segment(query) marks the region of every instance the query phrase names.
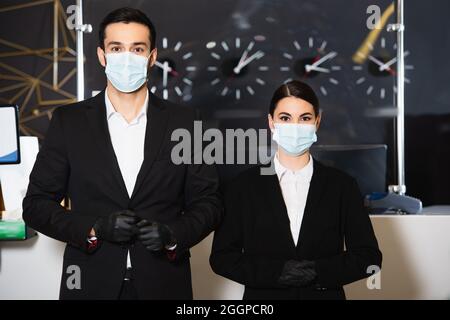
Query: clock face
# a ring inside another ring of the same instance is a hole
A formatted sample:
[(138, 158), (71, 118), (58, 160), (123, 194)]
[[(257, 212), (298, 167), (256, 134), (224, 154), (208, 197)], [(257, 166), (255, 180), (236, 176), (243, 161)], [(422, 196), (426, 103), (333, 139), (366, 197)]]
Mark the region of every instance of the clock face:
[(198, 66), (192, 61), (193, 52), (185, 48), (181, 41), (171, 41), (165, 36), (158, 47), (158, 53), (157, 60), (151, 71), (150, 81), (155, 84), (151, 87), (151, 92), (161, 97), (166, 100), (177, 101), (188, 101), (192, 98), (193, 76), (198, 71)]
[[(381, 37), (379, 42), (375, 47), (368, 45), (371, 52), (368, 56), (366, 62), (361, 65), (356, 64), (352, 67), (355, 74), (354, 84), (362, 93), (364, 95), (368, 97), (370, 102), (374, 103), (381, 102), (384, 100), (393, 100), (393, 95), (396, 90), (395, 81), (397, 73), (397, 46), (394, 41), (390, 41), (385, 37)], [(405, 83), (408, 84), (412, 81), (408, 77), (409, 72), (414, 69), (414, 65), (408, 64), (408, 56), (410, 55), (410, 51), (405, 51)]]
[(320, 94), (324, 96), (329, 95), (331, 90), (340, 84), (339, 75), (342, 68), (337, 61), (337, 52), (328, 47), (328, 42), (309, 35), (306, 42), (302, 42), (298, 40), (294, 40), (282, 53), (282, 65), (279, 69), (285, 76), (285, 83), (294, 79), (315, 83), (320, 90)]
[(231, 96), (237, 101), (253, 96), (260, 90), (263, 90), (266, 85), (269, 68), (265, 61), (266, 52), (261, 47), (265, 40), (265, 36), (259, 35), (249, 39), (237, 37), (228, 40), (212, 41), (208, 42), (206, 46), (209, 52), (209, 61), (207, 62), (206, 71), (208, 74), (208, 82), (212, 89), (221, 97)]

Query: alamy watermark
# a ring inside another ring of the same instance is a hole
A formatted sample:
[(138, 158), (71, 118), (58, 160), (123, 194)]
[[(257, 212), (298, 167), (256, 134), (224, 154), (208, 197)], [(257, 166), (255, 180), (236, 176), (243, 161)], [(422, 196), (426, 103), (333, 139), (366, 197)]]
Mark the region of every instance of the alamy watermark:
[(366, 285), (369, 290), (381, 290), (381, 269), (379, 266), (375, 265), (370, 265), (372, 266), (367, 267), (366, 273), (371, 275), (367, 278)]
[(66, 270), (66, 274), (70, 275), (66, 278), (66, 285), (69, 290), (81, 290), (81, 270), (80, 266), (76, 265), (69, 265)]
[(268, 143), (270, 136), (269, 130), (265, 129), (258, 129), (250, 128), (246, 130), (240, 128), (236, 129), (226, 129), (224, 132), (216, 128), (203, 129), (202, 121), (194, 121), (193, 131), (183, 128), (175, 129), (171, 135), (171, 141), (178, 143), (171, 149), (171, 160), (175, 165), (188, 164), (252, 164), (267, 163), (272, 160), (273, 150)]
[(369, 16), (366, 21), (366, 25), (368, 29), (372, 30), (377, 29), (382, 29), (382, 27), (380, 23), (381, 19), (381, 8), (377, 5), (371, 5), (367, 7), (366, 13), (370, 15)]

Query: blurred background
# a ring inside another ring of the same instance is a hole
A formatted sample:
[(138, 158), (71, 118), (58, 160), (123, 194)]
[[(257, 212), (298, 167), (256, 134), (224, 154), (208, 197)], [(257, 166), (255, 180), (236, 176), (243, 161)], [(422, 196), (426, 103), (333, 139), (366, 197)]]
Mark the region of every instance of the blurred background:
[[(209, 126), (219, 128), (267, 128), (266, 117), (271, 95), (277, 86), (289, 79), (300, 79), (312, 85), (319, 96), (323, 115), (318, 144), (330, 145), (383, 144), (388, 145), (387, 185), (395, 183), (394, 93), (396, 63), (392, 64), (390, 70), (380, 72), (375, 62), (369, 59), (361, 65), (351, 59), (370, 31), (366, 25), (368, 6), (375, 4), (384, 11), (392, 1), (342, 0), (338, 1), (320, 0), (227, 0), (217, 1), (195, 0), (148, 0), (144, 1), (104, 0), (85, 0), (83, 9), (84, 23), (92, 24), (93, 32), (84, 36), (86, 98), (105, 87), (104, 71), (97, 61), (98, 27), (101, 20), (109, 11), (122, 6), (132, 6), (142, 9), (154, 22), (157, 31), (158, 61), (167, 61), (173, 70), (165, 87), (162, 83), (162, 70), (154, 66), (150, 76), (152, 90), (156, 95), (184, 105), (200, 109)], [(429, 2), (410, 1), (405, 4), (406, 44), (406, 181), (409, 195), (419, 198), (427, 205), (450, 203), (450, 189), (446, 184), (450, 176), (450, 152), (448, 147), (450, 139), (450, 94), (448, 78), (450, 71), (450, 29), (446, 16), (450, 9), (450, 3), (445, 0), (433, 0)], [(74, 22), (73, 1), (37, 1), (3, 0), (0, 5), (0, 103), (19, 104), (21, 134), (44, 137), (54, 107), (76, 101), (75, 32), (67, 27), (67, 22)], [(396, 33), (382, 31), (372, 53), (377, 60), (386, 63), (396, 57)], [(247, 65), (238, 76), (230, 74), (230, 69), (249, 45), (253, 52), (262, 51), (264, 56)], [(304, 65), (331, 52), (337, 52), (336, 56), (323, 64), (330, 72), (305, 72)], [(395, 23), (395, 14), (389, 18), (389, 23)]]

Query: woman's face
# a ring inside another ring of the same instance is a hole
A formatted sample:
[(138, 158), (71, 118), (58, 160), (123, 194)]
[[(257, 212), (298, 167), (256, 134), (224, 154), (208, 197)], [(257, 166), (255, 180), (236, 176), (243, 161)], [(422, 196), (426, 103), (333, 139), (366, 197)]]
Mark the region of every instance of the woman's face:
[(321, 118), (320, 114), (316, 116), (314, 112), (314, 108), (312, 104), (302, 99), (294, 97), (285, 97), (279, 101), (275, 108), (273, 118), (269, 113), (268, 119), (270, 128), (274, 130), (274, 123), (306, 124), (315, 124), (317, 129), (319, 128)]

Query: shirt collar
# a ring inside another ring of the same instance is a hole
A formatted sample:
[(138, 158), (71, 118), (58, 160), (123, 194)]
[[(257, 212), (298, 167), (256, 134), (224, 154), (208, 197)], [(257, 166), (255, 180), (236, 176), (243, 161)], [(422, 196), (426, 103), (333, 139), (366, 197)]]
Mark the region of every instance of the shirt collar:
[[(108, 95), (107, 88), (105, 91), (105, 98), (106, 112), (107, 119), (108, 121), (111, 117), (111, 116), (118, 113), (115, 109)], [(130, 124), (133, 123), (139, 119), (143, 116), (147, 114), (149, 96), (148, 89), (146, 92), (146, 97), (143, 105), (138, 115), (132, 121)]]
[(274, 163), (275, 171), (278, 177), (278, 178), (280, 182), (287, 173), (291, 174), (296, 177), (302, 178), (309, 182), (310, 182), (311, 179), (313, 174), (313, 159), (311, 155), (309, 161), (307, 165), (301, 169), (296, 171), (293, 171), (287, 168), (282, 165), (278, 158), (278, 151), (275, 155), (274, 159)]

